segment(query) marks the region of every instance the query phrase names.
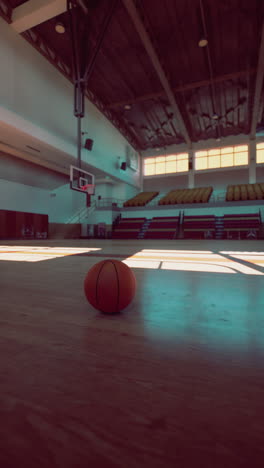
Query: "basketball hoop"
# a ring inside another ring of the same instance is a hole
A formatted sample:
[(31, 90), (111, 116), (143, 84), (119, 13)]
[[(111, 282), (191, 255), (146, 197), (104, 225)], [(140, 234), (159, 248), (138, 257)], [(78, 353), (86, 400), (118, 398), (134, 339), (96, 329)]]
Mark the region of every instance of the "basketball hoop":
[(86, 192), (88, 193), (86, 194), (93, 195), (94, 193), (94, 189), (95, 185), (93, 184), (86, 184), (80, 187), (81, 189), (82, 190)]

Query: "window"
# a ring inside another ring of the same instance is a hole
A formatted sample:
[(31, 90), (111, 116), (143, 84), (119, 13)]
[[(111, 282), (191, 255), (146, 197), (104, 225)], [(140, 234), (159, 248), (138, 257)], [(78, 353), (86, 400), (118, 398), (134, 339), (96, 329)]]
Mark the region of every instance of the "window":
[(256, 161), (258, 164), (263, 163), (264, 163), (264, 142), (260, 143), (259, 142), (256, 146)]
[(144, 174), (147, 175), (155, 175), (155, 158), (148, 158), (148, 159), (144, 161)]
[[(216, 148), (208, 150), (199, 151), (195, 153), (195, 170), (203, 170), (207, 169), (228, 167), (239, 166), (248, 164), (248, 145), (238, 145), (240, 146), (235, 146), (220, 148)], [(263, 144), (263, 158), (264, 156), (264, 142)]]
[(184, 172), (188, 171), (188, 153), (183, 153), (179, 154), (147, 158), (144, 161), (144, 175), (147, 176), (165, 174), (170, 174), (180, 172)]
[(234, 164), (235, 166), (242, 165), (247, 165), (248, 163), (248, 146), (246, 145), (240, 145), (242, 146), (238, 146), (234, 147)]

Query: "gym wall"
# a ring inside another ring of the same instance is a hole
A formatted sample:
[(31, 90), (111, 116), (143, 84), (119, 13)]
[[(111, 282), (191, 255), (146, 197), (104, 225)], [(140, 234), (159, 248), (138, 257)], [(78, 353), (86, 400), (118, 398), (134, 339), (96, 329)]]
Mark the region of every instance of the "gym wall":
[[(10, 27), (4, 20), (0, 17), (0, 49), (1, 63), (0, 86), (0, 137), (1, 135), (1, 122), (32, 136), (43, 142), (76, 158), (77, 151), (76, 146), (76, 131), (77, 126), (76, 119), (73, 114), (73, 85), (39, 53)], [(93, 167), (100, 169), (124, 182), (139, 187), (140, 183), (139, 171), (127, 170), (122, 172), (117, 164), (118, 158), (125, 159), (128, 142), (95, 106), (87, 98), (86, 103), (86, 116), (82, 121), (83, 131), (88, 131), (87, 138), (92, 138), (94, 142), (92, 151), (82, 150), (82, 160), (86, 162)]]

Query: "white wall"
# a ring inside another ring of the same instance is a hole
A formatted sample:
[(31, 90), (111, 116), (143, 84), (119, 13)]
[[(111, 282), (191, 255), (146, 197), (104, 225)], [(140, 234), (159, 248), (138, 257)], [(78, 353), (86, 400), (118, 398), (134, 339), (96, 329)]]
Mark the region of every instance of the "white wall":
[(112, 184), (108, 183), (96, 183), (96, 187), (95, 191), (96, 195), (96, 199), (98, 199), (98, 195), (100, 195), (102, 199), (103, 198), (108, 198), (117, 199), (123, 201), (125, 201), (134, 196), (140, 191), (139, 188), (134, 187), (129, 184), (128, 184), (121, 182), (116, 182)]
[(113, 221), (113, 220), (116, 216), (116, 213), (111, 210), (96, 210), (84, 221), (88, 224), (92, 224), (105, 223), (109, 225), (111, 225)]
[[(14, 129), (17, 129), (31, 135), (72, 156), (76, 157), (76, 147), (77, 121), (73, 114), (73, 85), (40, 54), (28, 43), (14, 31), (0, 17), (0, 51), (1, 63), (0, 86), (0, 121), (4, 122)], [(86, 116), (82, 121), (83, 130), (88, 132), (88, 137), (94, 140), (93, 151), (82, 150), (82, 156), (83, 161), (114, 176), (123, 181), (139, 187), (139, 171), (133, 171), (129, 169), (121, 172), (117, 163), (119, 158), (125, 160), (127, 141), (118, 131), (99, 111), (93, 104), (86, 100)]]
[(32, 163), (7, 154), (0, 151), (0, 177), (3, 179), (19, 183), (25, 185), (47, 189), (53, 189), (60, 186), (65, 184), (69, 178), (66, 175), (60, 174), (49, 169), (36, 165)]
[(121, 182), (116, 184), (113, 187), (112, 193), (112, 197), (117, 199), (126, 201), (134, 196), (138, 193), (139, 193), (140, 189), (124, 183)]
[(194, 177), (194, 181), (195, 187), (200, 187), (213, 186), (214, 190), (214, 195), (219, 192), (226, 191), (227, 185), (241, 184), (245, 184), (249, 183), (249, 171), (247, 166), (244, 168), (234, 168), (223, 170), (216, 170), (207, 172), (205, 171), (196, 171)]
[(156, 210), (135, 210), (130, 209), (127, 211), (123, 211), (121, 212), (122, 218), (131, 218), (144, 217), (149, 219), (155, 217), (168, 217), (179, 216), (179, 212), (183, 210), (172, 208), (174, 209), (170, 209), (162, 208), (164, 209)]
[(44, 214), (48, 214), (49, 196), (49, 191), (42, 189), (18, 183), (0, 179), (0, 209), (4, 209), (16, 211), (24, 211), (28, 212)]
[(188, 188), (188, 173), (183, 175), (164, 176), (146, 177), (145, 176), (143, 185), (144, 191), (158, 191), (161, 193), (169, 192), (171, 190), (175, 189)]
[(86, 197), (84, 194), (71, 190), (68, 183), (52, 191), (34, 187), (15, 182), (0, 179), (0, 209), (29, 212), (33, 213), (48, 214), (50, 223), (68, 223), (76, 212), (86, 206)]
[(51, 193), (48, 194), (49, 200), (47, 207), (48, 212), (49, 216), (49, 222), (54, 223), (75, 223), (80, 221), (76, 220), (75, 216), (78, 211), (85, 209), (86, 205), (86, 194), (79, 192), (71, 190), (68, 183), (52, 191), (52, 195), (56, 195), (51, 197)]
[(95, 192), (96, 198), (97, 200), (99, 195), (102, 198), (112, 198), (112, 191), (113, 189), (111, 184), (104, 183), (96, 184)]
[(256, 182), (259, 183), (264, 183), (264, 165), (259, 165), (258, 167), (257, 165), (256, 174)]

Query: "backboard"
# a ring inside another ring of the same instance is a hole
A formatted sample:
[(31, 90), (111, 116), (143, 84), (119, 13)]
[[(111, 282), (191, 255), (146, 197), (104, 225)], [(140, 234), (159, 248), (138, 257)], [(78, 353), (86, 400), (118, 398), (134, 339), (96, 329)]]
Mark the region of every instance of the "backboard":
[(70, 189), (75, 190), (86, 194), (86, 204), (88, 207), (91, 206), (91, 195), (94, 195), (95, 191), (95, 179), (94, 175), (82, 169), (72, 165), (70, 167)]
[(70, 168), (70, 186), (72, 190), (80, 191), (81, 192), (86, 193), (89, 195), (94, 195), (94, 191), (95, 179), (94, 175), (88, 172), (83, 169), (71, 165)]

